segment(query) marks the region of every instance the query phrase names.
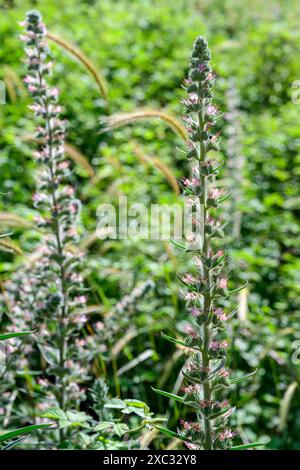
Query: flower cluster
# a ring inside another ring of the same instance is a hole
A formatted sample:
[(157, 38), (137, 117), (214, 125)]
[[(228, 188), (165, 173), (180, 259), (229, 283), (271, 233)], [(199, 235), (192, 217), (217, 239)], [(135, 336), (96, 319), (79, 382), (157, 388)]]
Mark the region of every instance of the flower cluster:
[(27, 31), (20, 37), (25, 44), (28, 73), (24, 80), (35, 104), (30, 106), (39, 122), (36, 135), (40, 148), (34, 154), (39, 168), (33, 202), (39, 213), (36, 223), (44, 235), (42, 243), (35, 254), (35, 259), (6, 286), (12, 318), (11, 330), (21, 328), (37, 330), (36, 334), (41, 357), (39, 361), (34, 360), (37, 355), (30, 344), (26, 352), (30, 367), (44, 367), (44, 372), (40, 382), (49, 402), (49, 398), (63, 410), (85, 399), (85, 394), (81, 385), (87, 378), (87, 364), (91, 359), (87, 332), (83, 330), (87, 319), (84, 313), (86, 302), (86, 291), (80, 269), (82, 255), (76, 247), (77, 235), (76, 224), (80, 209), (80, 202), (75, 196), (70, 165), (64, 154), (64, 141), (66, 129), (66, 121), (60, 118), (61, 108), (58, 102), (58, 89), (47, 86), (47, 79), (52, 67), (45, 38), (46, 29), (38, 12), (33, 11), (27, 14), (26, 20), (22, 24)]
[(223, 190), (213, 187), (214, 180), (222, 165), (207, 156), (209, 152), (219, 150), (219, 133), (214, 130), (220, 114), (217, 107), (213, 103), (213, 88), (215, 75), (210, 64), (211, 54), (204, 37), (198, 37), (195, 41), (190, 64), (189, 78), (184, 82), (188, 97), (182, 101), (186, 109), (183, 117), (188, 133), (187, 156), (192, 164), (192, 177), (181, 179), (181, 186), (184, 194), (195, 209), (201, 211), (201, 215), (195, 222), (195, 229), (187, 239), (189, 244), (185, 251), (192, 251), (195, 271), (178, 276), (184, 287), (180, 295), (186, 303), (190, 316), (185, 329), (186, 337), (184, 344), (191, 349), (191, 357), (183, 372), (185, 382), (182, 389), (185, 402), (197, 410), (197, 422), (181, 421), (182, 429), (177, 431), (189, 449), (230, 449), (235, 433), (228, 428), (227, 420), (234, 410), (227, 401), (218, 399), (220, 391), (230, 385), (229, 372), (225, 369), (226, 353), (229, 344), (224, 335), (225, 322), (230, 319), (234, 312), (228, 313), (223, 310), (224, 300), (229, 294), (227, 278), (223, 272), (227, 259), (226, 253), (217, 247), (217, 239), (223, 236), (223, 223), (219, 220), (217, 210), (222, 202), (228, 197)]

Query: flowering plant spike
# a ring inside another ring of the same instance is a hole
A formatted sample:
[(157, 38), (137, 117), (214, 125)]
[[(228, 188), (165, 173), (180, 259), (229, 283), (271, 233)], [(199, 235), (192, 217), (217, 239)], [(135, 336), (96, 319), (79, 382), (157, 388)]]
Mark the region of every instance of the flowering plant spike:
[[(37, 190), (34, 196), (34, 204), (40, 210), (37, 225), (45, 232), (44, 241), (38, 252), (38, 258), (26, 284), (25, 298), (30, 299), (31, 304), (28, 308), (29, 321), (34, 329), (38, 328), (38, 345), (43, 359), (47, 364), (45, 377), (40, 379), (40, 383), (47, 392), (47, 398), (64, 410), (71, 406), (78, 406), (85, 396), (80, 384), (87, 380), (87, 365), (91, 360), (86, 349), (87, 339), (79, 336), (86, 319), (82, 312), (86, 303), (85, 290), (79, 268), (81, 255), (75, 247), (77, 238), (76, 224), (81, 204), (75, 197), (75, 191), (71, 184), (72, 176), (70, 165), (64, 154), (64, 141), (66, 122), (60, 118), (61, 108), (58, 103), (58, 90), (48, 86), (46, 79), (50, 72), (52, 65), (48, 58), (48, 51), (45, 39), (46, 29), (38, 12), (32, 11), (27, 14), (26, 20), (22, 24), (27, 30), (21, 37), (26, 46), (28, 74), (24, 80), (34, 101), (30, 107), (40, 122), (36, 136), (41, 143), (39, 151), (35, 152), (36, 160), (40, 168), (37, 180)], [(16, 306), (24, 303), (27, 299), (17, 299)], [(61, 443), (64, 436), (64, 430), (61, 430)]]
[[(192, 252), (196, 273), (188, 273), (178, 276), (184, 286), (181, 295), (186, 303), (190, 318), (186, 328), (186, 340), (180, 343), (189, 348), (192, 353), (183, 371), (184, 383), (182, 388), (183, 396), (175, 396), (161, 391), (157, 392), (186, 404), (196, 411), (196, 420), (192, 421), (181, 420), (181, 428), (176, 436), (184, 441), (188, 448), (210, 450), (231, 448), (232, 440), (236, 433), (229, 428), (227, 422), (234, 409), (227, 400), (219, 399), (220, 391), (230, 385), (229, 372), (225, 367), (228, 342), (222, 331), (226, 322), (234, 315), (235, 311), (228, 313), (223, 309), (225, 299), (229, 294), (227, 277), (222, 273), (227, 257), (223, 251), (216, 247), (216, 239), (223, 235), (223, 225), (216, 217), (215, 213), (218, 207), (228, 196), (223, 191), (213, 187), (213, 182), (221, 165), (207, 155), (211, 150), (218, 151), (218, 134), (213, 130), (220, 115), (217, 108), (213, 103), (213, 88), (215, 75), (210, 64), (211, 55), (206, 40), (200, 36), (195, 41), (190, 64), (189, 76), (185, 83), (188, 96), (183, 101), (186, 111), (183, 117), (189, 135), (187, 157), (193, 162), (192, 177), (181, 181), (183, 192), (192, 206), (201, 211), (201, 217), (194, 221), (193, 234), (188, 238), (189, 246), (186, 250)], [(177, 343), (176, 339), (164, 335), (167, 339)], [(168, 434), (168, 430), (161, 428), (160, 429)]]

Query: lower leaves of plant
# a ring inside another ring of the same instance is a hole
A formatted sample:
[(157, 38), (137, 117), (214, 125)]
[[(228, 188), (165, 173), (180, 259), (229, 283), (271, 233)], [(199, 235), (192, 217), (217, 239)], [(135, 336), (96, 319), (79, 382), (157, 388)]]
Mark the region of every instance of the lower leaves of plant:
[[(139, 448), (139, 444), (138, 440), (144, 430), (151, 429), (160, 422), (164, 421), (164, 419), (154, 417), (149, 408), (144, 402), (138, 400), (130, 399), (109, 398), (107, 388), (105, 383), (102, 379), (98, 379), (90, 391), (93, 403), (92, 414), (75, 410), (69, 410), (65, 411), (57, 407), (48, 408), (40, 417), (55, 420), (59, 429), (76, 429), (77, 431), (73, 439), (63, 443), (63, 447), (78, 449), (130, 449)], [(97, 415), (98, 419), (94, 419), (93, 415)], [(122, 439), (126, 436), (126, 440)]]

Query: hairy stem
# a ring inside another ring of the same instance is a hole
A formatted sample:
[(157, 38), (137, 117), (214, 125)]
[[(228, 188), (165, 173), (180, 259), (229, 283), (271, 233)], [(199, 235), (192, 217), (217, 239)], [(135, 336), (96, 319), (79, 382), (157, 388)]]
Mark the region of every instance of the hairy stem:
[[(208, 256), (208, 250), (209, 246), (206, 231), (206, 218), (207, 214), (206, 199), (206, 179), (201, 170), (201, 165), (205, 160), (206, 154), (203, 139), (200, 139), (199, 156), (199, 172), (201, 180), (201, 193), (199, 198), (200, 206), (202, 209), (203, 236), (202, 255), (205, 260)], [(210, 363), (208, 352), (211, 338), (211, 334), (210, 327), (206, 324), (203, 325), (202, 364), (203, 368), (208, 370)], [(205, 450), (212, 450), (212, 432), (210, 420), (206, 417), (203, 418), (204, 424), (205, 439), (204, 446)], [(208, 317), (211, 307), (210, 291), (204, 295), (204, 309), (203, 307), (205, 317)], [(203, 396), (204, 400), (211, 401), (211, 387), (209, 381), (208, 381), (203, 384)], [(199, 130), (202, 135), (204, 129), (203, 120), (203, 106), (201, 106), (201, 110), (198, 114), (198, 120)], [(203, 278), (206, 286), (210, 286), (210, 275), (204, 263), (203, 268)], [(200, 85), (199, 87), (199, 95), (200, 93)]]
[[(60, 235), (60, 230), (58, 216), (54, 209), (54, 233), (56, 240), (58, 252), (60, 260), (59, 262), (60, 274), (59, 273), (61, 287), (61, 291), (63, 298), (63, 303), (60, 311), (58, 332), (59, 330), (59, 337), (58, 341), (59, 347), (59, 364), (62, 371), (64, 369), (65, 361), (65, 357), (66, 341), (64, 333), (64, 323), (67, 311), (67, 293), (65, 283), (65, 275), (63, 263), (63, 247)], [(47, 137), (50, 158), (48, 167), (51, 177), (51, 187), (52, 207), (57, 209), (57, 199), (55, 185), (52, 150), (52, 138), (51, 119), (48, 104), (46, 99), (40, 98), (46, 111), (45, 121), (48, 138)], [(63, 376), (61, 376), (61, 382), (58, 388), (58, 400), (60, 408), (65, 412), (65, 386)], [(59, 432), (60, 440), (60, 444), (62, 444), (64, 437), (64, 430), (60, 428)], [(37, 72), (40, 86), (42, 85), (42, 77), (39, 71)], [(40, 53), (39, 58), (40, 60)]]

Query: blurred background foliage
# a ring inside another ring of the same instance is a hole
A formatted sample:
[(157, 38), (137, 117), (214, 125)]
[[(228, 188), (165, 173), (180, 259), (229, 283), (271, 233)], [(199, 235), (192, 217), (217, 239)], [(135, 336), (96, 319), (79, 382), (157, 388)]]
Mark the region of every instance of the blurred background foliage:
[[(28, 9), (39, 8), (49, 31), (82, 51), (107, 83), (108, 100), (102, 95), (90, 72), (66, 50), (52, 41), (50, 46), (56, 65), (52, 80), (61, 89), (61, 98), (69, 124), (68, 142), (73, 159), (78, 194), (83, 202), (81, 231), (84, 250), (87, 254), (86, 281), (90, 289), (90, 303), (95, 306), (93, 320), (108, 316), (127, 293), (151, 280), (150, 287), (115, 319), (114, 335), (110, 340), (108, 372), (112, 394), (129, 395), (149, 403), (153, 412), (170, 415), (170, 426), (176, 427), (170, 403), (151, 392), (151, 385), (171, 391), (180, 388), (180, 371), (185, 361), (185, 350), (172, 349), (160, 336), (160, 330), (180, 336), (186, 314), (180, 301), (175, 273), (186, 269), (186, 258), (168, 243), (148, 241), (120, 240), (99, 241), (95, 236), (97, 206), (104, 202), (116, 202), (119, 195), (127, 195), (129, 202), (171, 204), (177, 201), (174, 189), (170, 183), (170, 175), (177, 178), (188, 171), (181, 151), (182, 140), (165, 122), (153, 119), (138, 122), (107, 132), (101, 132), (100, 120), (115, 113), (130, 112), (143, 107), (163, 110), (178, 118), (182, 111), (180, 100), (183, 95), (181, 85), (187, 70), (188, 59), (194, 38), (199, 34), (205, 35), (209, 41), (217, 74), (216, 101), (224, 113), (221, 154), (227, 159), (223, 182), (236, 195), (225, 211), (224, 219), (240, 220), (236, 231), (231, 222), (225, 242), (232, 259), (231, 278), (238, 284), (248, 280), (248, 287), (238, 296), (239, 317), (231, 323), (229, 334), (233, 338), (230, 365), (234, 371), (259, 369), (253, 380), (232, 390), (232, 399), (238, 408), (235, 425), (244, 441), (270, 437), (269, 449), (300, 449), (300, 370), (295, 359), (299, 331), (300, 270), (299, 241), (300, 107), (292, 97), (294, 81), (300, 79), (300, 43), (299, 28), (300, 6), (299, 1), (227, 0), (61, 0), (1, 0), (0, 35), (0, 79), (6, 82), (7, 103), (0, 106), (0, 162), (1, 186), (0, 217), (2, 226), (14, 230), (13, 239), (23, 251), (22, 257), (4, 252), (1, 256), (1, 284), (34, 250), (39, 236), (31, 226), (35, 212), (32, 205), (35, 165), (32, 159), (33, 118), (27, 109), (29, 99), (21, 80), (24, 74), (23, 53), (18, 23)], [(148, 438), (156, 448), (177, 445), (165, 441), (163, 437), (153, 435)], [(235, 93), (236, 100), (230, 99), (230, 91)]]

